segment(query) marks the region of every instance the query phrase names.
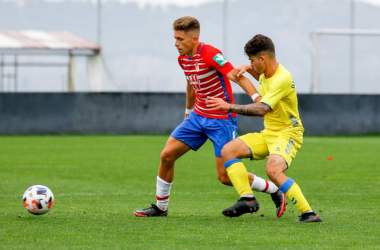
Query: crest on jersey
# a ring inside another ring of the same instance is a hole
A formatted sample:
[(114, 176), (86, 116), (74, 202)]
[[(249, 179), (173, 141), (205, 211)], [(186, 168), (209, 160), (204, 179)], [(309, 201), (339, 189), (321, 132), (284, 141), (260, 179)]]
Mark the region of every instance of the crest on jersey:
[(197, 72), (199, 72), (199, 66), (197, 61), (195, 64), (196, 73)]
[(220, 66), (224, 66), (226, 62), (227, 63), (228, 62), (223, 56), (221, 53), (216, 54), (213, 58), (213, 60), (219, 64)]
[(193, 75), (186, 76), (187, 79), (190, 85), (192, 85), (192, 86), (196, 92), (197, 91), (200, 90), (200, 83), (197, 77), (197, 75), (193, 74), (195, 75), (191, 74)]

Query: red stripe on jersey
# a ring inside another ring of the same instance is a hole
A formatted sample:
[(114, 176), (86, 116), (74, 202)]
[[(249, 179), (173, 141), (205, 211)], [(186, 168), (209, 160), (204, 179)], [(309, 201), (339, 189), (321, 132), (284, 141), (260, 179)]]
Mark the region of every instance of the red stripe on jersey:
[[(194, 110), (197, 114), (211, 118), (224, 119), (228, 119), (228, 111), (217, 111), (211, 110), (207, 107), (206, 102), (208, 96), (221, 98), (230, 103), (234, 103), (232, 92), (231, 84), (229, 80), (226, 76), (234, 67), (228, 62), (223, 62), (222, 65), (212, 58), (221, 53), (219, 50), (209, 45), (200, 43), (197, 54), (195, 54), (191, 59), (186, 56), (179, 56), (178, 61), (183, 70), (188, 81), (192, 86), (195, 91), (196, 99)], [(236, 113), (231, 113), (232, 117), (236, 116)]]

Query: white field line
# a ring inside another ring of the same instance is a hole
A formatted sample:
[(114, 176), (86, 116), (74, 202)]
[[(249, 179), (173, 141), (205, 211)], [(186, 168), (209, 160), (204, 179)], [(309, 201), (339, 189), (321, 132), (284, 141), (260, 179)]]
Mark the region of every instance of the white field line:
[[(107, 195), (124, 195), (131, 194), (131, 192), (119, 193), (109, 192), (111, 193), (90, 193), (81, 192), (77, 193), (58, 193), (60, 194), (53, 193), (54, 195), (54, 197), (65, 196), (93, 196), (100, 195), (98, 196)], [(224, 192), (217, 192), (213, 191), (215, 192), (198, 192), (195, 194), (200, 195), (210, 195), (223, 194), (227, 194)], [(21, 196), (22, 198), (22, 194), (0, 194), (0, 197), (10, 197)], [(181, 194), (194, 194), (194, 192), (175, 192), (175, 191), (172, 193)], [(141, 192), (134, 192), (135, 195), (142, 194)]]

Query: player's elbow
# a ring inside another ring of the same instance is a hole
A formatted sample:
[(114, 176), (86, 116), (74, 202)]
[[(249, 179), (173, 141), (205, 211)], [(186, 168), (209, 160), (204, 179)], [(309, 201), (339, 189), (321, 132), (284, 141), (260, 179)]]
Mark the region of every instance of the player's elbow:
[(240, 85), (240, 80), (238, 78), (234, 77), (230, 77), (229, 79), (235, 83), (239, 85)]
[(261, 116), (265, 116), (267, 113), (271, 111), (271, 108), (265, 104), (261, 103), (259, 103), (260, 106), (258, 110), (258, 114)]
[(258, 110), (257, 115), (257, 116), (261, 116), (262, 117), (266, 115), (268, 113), (262, 110)]

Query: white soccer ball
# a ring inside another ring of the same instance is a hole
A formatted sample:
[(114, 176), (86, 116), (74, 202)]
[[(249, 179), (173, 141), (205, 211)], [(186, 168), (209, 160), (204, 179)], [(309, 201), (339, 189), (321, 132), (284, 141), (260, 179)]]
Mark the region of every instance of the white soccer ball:
[(24, 206), (29, 213), (36, 215), (40, 215), (44, 214), (48, 212), (52, 206), (54, 202), (54, 196), (52, 192), (48, 187), (41, 185), (33, 185), (26, 190), (23, 196), (23, 200)]

